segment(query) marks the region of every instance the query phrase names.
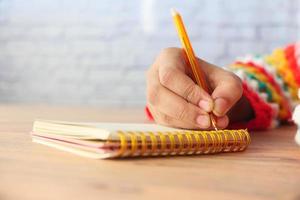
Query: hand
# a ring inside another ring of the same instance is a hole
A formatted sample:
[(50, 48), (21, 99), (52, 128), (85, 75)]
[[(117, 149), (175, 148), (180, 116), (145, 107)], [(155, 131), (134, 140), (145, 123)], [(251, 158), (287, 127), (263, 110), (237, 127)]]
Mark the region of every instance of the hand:
[(205, 73), (208, 84), (212, 90), (211, 96), (201, 88), (190, 78), (191, 72), (188, 66), (185, 62), (183, 50), (178, 48), (167, 48), (160, 53), (156, 60), (147, 73), (147, 105), (151, 112), (156, 122), (163, 125), (189, 129), (211, 129), (211, 123), (209, 113), (213, 112), (216, 117), (217, 127), (221, 129), (227, 127), (229, 120), (227, 113), (238, 101), (241, 97), (243, 92), (241, 81), (236, 75), (223, 69), (199, 59), (199, 63)]

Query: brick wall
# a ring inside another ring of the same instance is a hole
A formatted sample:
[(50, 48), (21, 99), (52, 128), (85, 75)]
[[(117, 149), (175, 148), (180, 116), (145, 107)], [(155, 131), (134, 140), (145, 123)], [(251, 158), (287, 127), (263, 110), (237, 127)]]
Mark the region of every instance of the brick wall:
[(269, 53), (273, 48), (296, 41), (299, 36), (299, 25), (300, 19), (297, 13), (300, 1), (294, 0), (195, 0), (185, 1), (179, 0), (173, 1), (141, 0), (28, 0), (0, 0), (0, 102), (25, 103), (38, 103), (111, 106), (128, 106), (143, 105), (145, 101), (145, 86), (144, 73), (160, 50), (165, 47), (172, 46), (179, 46), (179, 42), (175, 32), (169, 11), (170, 7), (175, 7), (182, 13), (197, 54), (213, 63), (223, 66), (229, 63), (237, 56), (249, 53)]

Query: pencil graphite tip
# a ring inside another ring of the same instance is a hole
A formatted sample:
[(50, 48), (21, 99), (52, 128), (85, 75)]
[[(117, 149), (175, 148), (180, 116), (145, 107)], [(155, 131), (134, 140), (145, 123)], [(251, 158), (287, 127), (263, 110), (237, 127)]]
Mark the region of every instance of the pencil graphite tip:
[(173, 8), (171, 8), (171, 12), (172, 16), (174, 16), (178, 14), (178, 12)]

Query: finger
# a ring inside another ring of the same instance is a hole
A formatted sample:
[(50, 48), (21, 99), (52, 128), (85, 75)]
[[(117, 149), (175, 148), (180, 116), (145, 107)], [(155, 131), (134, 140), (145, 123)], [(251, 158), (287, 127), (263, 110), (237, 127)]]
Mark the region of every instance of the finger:
[(221, 117), (217, 117), (216, 120), (217, 126), (219, 129), (223, 129), (227, 127), (229, 123), (229, 119), (227, 115)]
[(209, 128), (210, 124), (209, 115), (204, 111), (198, 107), (186, 101), (182, 98), (169, 90), (163, 87), (149, 87), (147, 92), (148, 96), (148, 102), (153, 106), (159, 111), (177, 120), (187, 123), (191, 123), (200, 128), (205, 129)]
[(195, 126), (195, 124), (191, 123), (187, 123), (173, 118), (163, 113), (159, 112), (156, 110), (150, 105), (148, 105), (150, 110), (153, 115), (154, 118), (156, 122), (157, 123), (161, 125), (174, 127), (176, 128), (193, 129), (199, 129), (199, 126)]
[(189, 77), (181, 70), (178, 68), (174, 67), (174, 65), (170, 66), (171, 65), (166, 65), (163, 67), (159, 68), (159, 79), (161, 84), (186, 100), (191, 103), (199, 106), (207, 112), (211, 112), (213, 108), (213, 101), (209, 94), (201, 88)]
[(213, 111), (215, 115), (220, 116), (224, 116), (231, 108), (241, 97), (243, 92), (242, 86), (240, 82), (234, 79), (230, 78), (229, 77), (227, 81), (220, 81), (217, 85), (212, 94), (212, 96), (214, 100), (214, 107)]
[(210, 122), (208, 114), (203, 110), (197, 106), (194, 105), (188, 102), (181, 97), (164, 87), (160, 84), (158, 76), (158, 69), (152, 66), (152, 69), (148, 71), (147, 76), (147, 99), (148, 103), (152, 105), (157, 110), (175, 119), (182, 121), (186, 123), (192, 123), (200, 128), (205, 129), (210, 126)]
[[(150, 109), (156, 123), (167, 126), (171, 126), (176, 128), (193, 129), (199, 129), (200, 127), (192, 123), (183, 122), (183, 121), (175, 119), (165, 114), (160, 112), (155, 109), (150, 105), (148, 105), (149, 109)], [(223, 129), (227, 127), (229, 123), (229, 120), (227, 116), (222, 116), (224, 117), (216, 117), (216, 120), (217, 126), (219, 129)], [(213, 129), (213, 127), (209, 127), (208, 130)]]
[(204, 65), (203, 69), (211, 86), (213, 90), (212, 94), (211, 95), (214, 100), (214, 104), (213, 113), (217, 116), (224, 116), (237, 101), (241, 98), (243, 91), (241, 81), (236, 75), (221, 68), (206, 62), (200, 59), (199, 60), (200, 63), (203, 67)]

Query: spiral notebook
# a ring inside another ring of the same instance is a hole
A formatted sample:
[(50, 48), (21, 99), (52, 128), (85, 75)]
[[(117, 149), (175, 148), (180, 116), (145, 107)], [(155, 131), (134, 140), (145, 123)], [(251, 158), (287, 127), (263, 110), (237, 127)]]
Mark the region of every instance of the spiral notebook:
[(248, 146), (250, 142), (250, 137), (247, 130), (229, 130), (207, 131), (202, 131), (175, 129), (154, 124), (109, 123), (81, 123), (57, 121), (37, 120), (33, 124), (33, 129), (31, 134), (33, 142), (43, 144), (54, 148), (73, 153), (78, 155), (97, 159), (110, 158), (135, 157), (140, 156), (168, 156), (183, 155), (206, 154), (212, 154), (224, 152), (239, 152), (245, 150)]

